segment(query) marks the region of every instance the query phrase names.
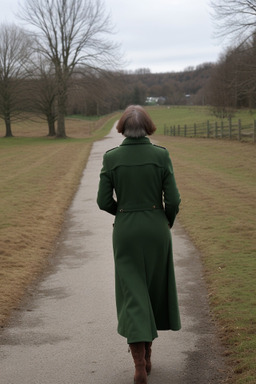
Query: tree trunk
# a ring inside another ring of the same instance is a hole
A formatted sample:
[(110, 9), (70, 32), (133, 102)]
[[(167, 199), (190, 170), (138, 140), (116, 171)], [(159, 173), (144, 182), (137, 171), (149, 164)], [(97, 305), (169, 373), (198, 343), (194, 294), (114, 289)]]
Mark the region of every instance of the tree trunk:
[(5, 121), (6, 130), (6, 134), (5, 137), (13, 137), (12, 131), (11, 128), (11, 123), (10, 118), (6, 118)]
[(49, 116), (47, 117), (48, 127), (48, 135), (46, 136), (52, 137), (56, 136), (55, 123), (55, 119), (53, 117)]
[(66, 138), (65, 125), (65, 114), (59, 112), (58, 116), (58, 120), (57, 131), (56, 137), (61, 138)]
[(58, 98), (58, 110), (57, 129), (57, 133), (56, 137), (61, 138), (66, 138), (65, 123), (66, 104), (66, 93), (62, 91), (62, 92), (59, 93)]

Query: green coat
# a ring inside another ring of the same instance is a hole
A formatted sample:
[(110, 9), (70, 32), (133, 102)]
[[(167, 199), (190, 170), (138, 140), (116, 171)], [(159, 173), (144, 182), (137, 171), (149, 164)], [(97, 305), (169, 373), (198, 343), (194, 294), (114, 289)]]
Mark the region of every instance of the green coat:
[(127, 338), (128, 343), (144, 341), (151, 341), (158, 336), (156, 330), (180, 330), (180, 323), (173, 260), (170, 228), (173, 224), (179, 207), (180, 197), (176, 185), (171, 162), (168, 151), (164, 148), (152, 144), (147, 137), (141, 138), (126, 138), (120, 146), (105, 153), (103, 160), (103, 167), (101, 171), (97, 202), (101, 209), (115, 215), (115, 220), (113, 232), (113, 245), (115, 265), (115, 284), (119, 334)]

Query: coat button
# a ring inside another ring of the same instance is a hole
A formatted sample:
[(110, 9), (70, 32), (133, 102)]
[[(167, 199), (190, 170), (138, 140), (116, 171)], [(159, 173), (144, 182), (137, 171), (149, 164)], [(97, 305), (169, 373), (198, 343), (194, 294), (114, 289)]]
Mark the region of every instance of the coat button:
[(157, 206), (153, 205), (153, 209), (157, 208), (155, 207)]

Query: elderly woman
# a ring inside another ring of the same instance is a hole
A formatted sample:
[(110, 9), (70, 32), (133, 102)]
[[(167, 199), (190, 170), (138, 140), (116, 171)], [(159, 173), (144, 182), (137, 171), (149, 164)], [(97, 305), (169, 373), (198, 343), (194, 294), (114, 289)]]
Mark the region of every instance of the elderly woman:
[(172, 164), (168, 152), (165, 148), (153, 145), (146, 136), (153, 134), (156, 128), (153, 122), (145, 110), (139, 106), (129, 106), (124, 112), (117, 125), (117, 130), (126, 137), (120, 146), (105, 153), (103, 160), (103, 167), (101, 171), (97, 201), (99, 208), (115, 216), (113, 232), (113, 246), (115, 266), (115, 278), (116, 302), (118, 321), (118, 333), (127, 339), (135, 364), (135, 373), (134, 380), (136, 384), (145, 384), (151, 369), (151, 363), (150, 359), (152, 342), (158, 335), (157, 330), (180, 330), (180, 322), (173, 261), (171, 235), (170, 231), (179, 209), (180, 199), (174, 176)]

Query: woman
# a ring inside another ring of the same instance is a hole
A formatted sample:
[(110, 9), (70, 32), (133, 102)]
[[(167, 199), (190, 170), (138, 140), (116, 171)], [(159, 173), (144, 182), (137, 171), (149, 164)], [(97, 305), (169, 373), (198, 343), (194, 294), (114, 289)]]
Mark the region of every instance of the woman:
[(156, 128), (150, 117), (141, 106), (129, 106), (124, 112), (117, 125), (117, 131), (126, 137), (120, 146), (105, 153), (101, 173), (97, 201), (99, 208), (116, 216), (113, 231), (113, 246), (115, 265), (115, 277), (116, 301), (118, 320), (118, 333), (127, 339), (135, 364), (135, 373), (134, 380), (136, 384), (145, 384), (151, 369), (151, 363), (150, 359), (152, 342), (158, 335), (156, 330), (180, 330), (180, 321), (173, 262), (171, 236), (170, 231), (179, 209), (180, 197), (176, 185), (171, 161), (168, 152), (165, 148), (153, 145), (146, 136), (153, 134)]

